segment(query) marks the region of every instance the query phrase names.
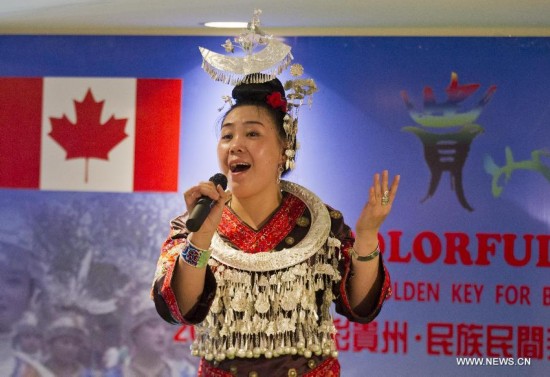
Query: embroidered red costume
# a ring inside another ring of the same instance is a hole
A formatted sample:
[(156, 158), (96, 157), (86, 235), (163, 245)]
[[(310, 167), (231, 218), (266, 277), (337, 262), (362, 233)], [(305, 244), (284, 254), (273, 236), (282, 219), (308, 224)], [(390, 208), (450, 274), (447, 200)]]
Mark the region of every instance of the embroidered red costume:
[(170, 323), (195, 325), (197, 337), (192, 347), (193, 354), (202, 357), (199, 376), (309, 376), (339, 376), (340, 369), (334, 340), (335, 331), (329, 306), (334, 302), (337, 312), (354, 322), (365, 323), (372, 321), (378, 314), (385, 300), (391, 293), (389, 275), (380, 257), (380, 272), (383, 282), (376, 307), (367, 316), (360, 316), (349, 306), (348, 287), (351, 270), (349, 251), (354, 242), (353, 234), (343, 220), (341, 213), (325, 205), (314, 194), (302, 187), (289, 182), (282, 182), (283, 200), (280, 206), (260, 230), (254, 230), (241, 221), (229, 208), (225, 207), (221, 222), (211, 244), (212, 256), (206, 269), (205, 288), (197, 304), (187, 314), (180, 313), (171, 284), (172, 276), (177, 259), (185, 246), (188, 233), (183, 215), (172, 221), (170, 234), (162, 248), (153, 285), (152, 294), (159, 314)]

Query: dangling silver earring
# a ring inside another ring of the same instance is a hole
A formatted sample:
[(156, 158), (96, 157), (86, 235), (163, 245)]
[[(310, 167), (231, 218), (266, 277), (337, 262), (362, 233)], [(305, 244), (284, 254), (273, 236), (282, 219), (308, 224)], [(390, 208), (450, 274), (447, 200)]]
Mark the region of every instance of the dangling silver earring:
[(278, 173), (277, 184), (280, 184), (281, 180), (282, 174), (284, 171), (284, 169), (282, 165), (279, 165), (278, 169)]

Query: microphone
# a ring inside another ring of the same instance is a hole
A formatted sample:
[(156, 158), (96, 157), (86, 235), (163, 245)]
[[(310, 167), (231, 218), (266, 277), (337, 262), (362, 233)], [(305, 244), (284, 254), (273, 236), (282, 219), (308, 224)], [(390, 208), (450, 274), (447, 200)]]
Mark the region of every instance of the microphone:
[[(190, 215), (186, 222), (186, 226), (190, 232), (194, 232), (199, 230), (209, 213), (210, 212), (213, 201), (211, 198), (203, 195), (198, 200)], [(208, 180), (212, 182), (217, 186), (219, 184), (225, 190), (227, 186), (228, 181), (226, 176), (220, 173), (217, 173)]]

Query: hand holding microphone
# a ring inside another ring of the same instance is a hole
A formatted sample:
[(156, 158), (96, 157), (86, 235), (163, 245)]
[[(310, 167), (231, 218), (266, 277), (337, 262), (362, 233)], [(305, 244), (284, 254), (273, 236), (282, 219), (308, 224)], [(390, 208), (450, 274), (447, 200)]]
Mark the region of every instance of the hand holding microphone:
[[(196, 232), (200, 229), (215, 205), (221, 201), (221, 205), (224, 205), (230, 194), (225, 192), (227, 185), (227, 180), (226, 176), (220, 173), (217, 173), (208, 180), (214, 184), (214, 190), (211, 184), (207, 183), (194, 187), (185, 193), (185, 198), (189, 209), (195, 198), (200, 195), (199, 199), (194, 204), (190, 212), (189, 218), (186, 222), (187, 229), (191, 232)], [(221, 216), (221, 207), (218, 214)], [(219, 184), (221, 187), (221, 192), (218, 188)]]

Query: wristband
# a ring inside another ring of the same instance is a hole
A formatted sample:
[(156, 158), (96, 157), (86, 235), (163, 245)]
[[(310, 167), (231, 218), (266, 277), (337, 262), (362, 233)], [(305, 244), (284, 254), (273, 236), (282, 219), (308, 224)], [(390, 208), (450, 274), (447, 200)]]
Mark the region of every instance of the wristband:
[(198, 268), (204, 268), (207, 264), (211, 254), (211, 249), (207, 250), (202, 250), (198, 248), (189, 241), (188, 240), (186, 247), (182, 251), (180, 255), (184, 261), (191, 266)]
[(369, 254), (365, 256), (359, 256), (353, 247), (351, 247), (349, 253), (351, 257), (360, 262), (366, 262), (371, 260), (377, 257), (380, 253), (379, 243), (374, 251)]

